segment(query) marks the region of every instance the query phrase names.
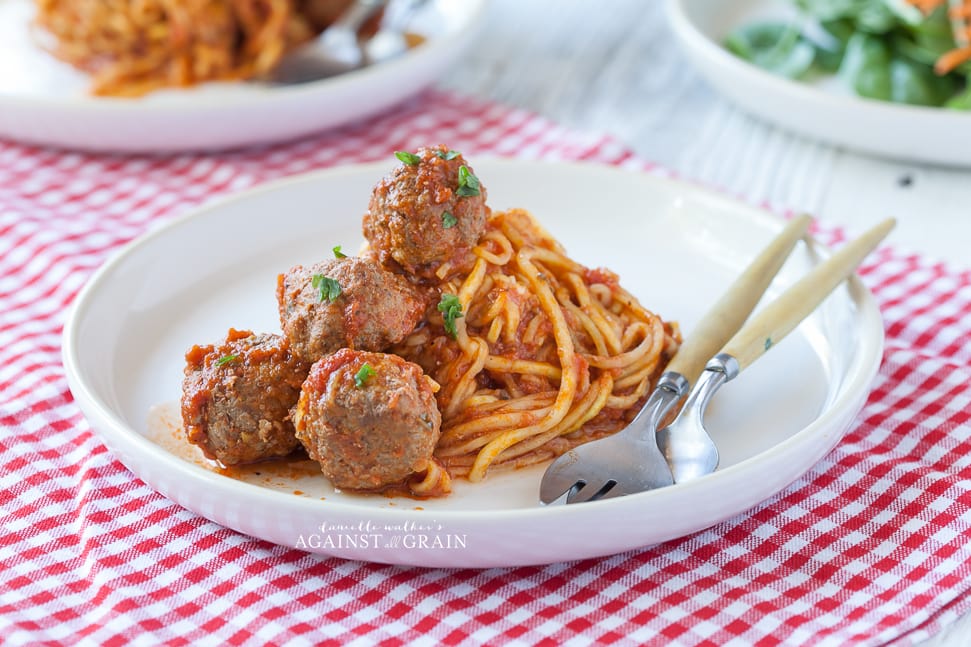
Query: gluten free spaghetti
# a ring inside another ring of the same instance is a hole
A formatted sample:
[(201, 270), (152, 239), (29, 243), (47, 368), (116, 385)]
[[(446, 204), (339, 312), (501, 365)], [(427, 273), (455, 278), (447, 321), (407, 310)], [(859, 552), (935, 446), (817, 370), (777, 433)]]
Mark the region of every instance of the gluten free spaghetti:
[(35, 0), (38, 32), (46, 46), (54, 55), (92, 76), (92, 93), (105, 96), (139, 96), (164, 87), (185, 87), (208, 81), (248, 79), (268, 72), (295, 46), (311, 38), (347, 6), (349, 0)]
[(620, 286), (616, 275), (604, 269), (591, 270), (571, 260), (560, 245), (525, 211), (516, 209), (491, 215), (479, 245), (472, 250), (476, 259), (472, 269), (442, 283), (443, 300), (453, 294), (463, 316), (453, 319), (454, 335), (448, 332), (449, 321), (440, 308), (430, 309), (425, 324), (391, 350), (421, 366), (442, 386), (437, 396), (444, 427), (435, 454), (452, 474), (480, 482), (490, 468), (518, 467), (548, 460), (577, 445), (614, 432), (625, 426), (678, 344), (678, 331), (650, 312)]
[[(447, 496), (454, 477), (480, 482), (492, 471), (545, 462), (578, 445), (621, 430), (633, 417), (681, 342), (678, 328), (644, 308), (608, 269), (590, 269), (570, 259), (560, 244), (525, 210), (490, 211), (485, 187), (460, 153), (443, 146), (398, 153), (399, 165), (375, 186), (363, 224), (367, 246), (358, 257), (341, 254), (307, 268), (297, 265), (280, 276), (277, 295), (283, 334), (273, 341), (273, 358), (286, 358), (279, 375), (308, 374), (298, 394), (267, 384), (267, 355), (249, 356), (256, 344), (242, 341), (237, 332), (223, 345), (189, 349), (182, 412), (193, 441), (211, 458), (224, 462), (254, 457), (253, 447), (283, 448), (279, 430), (287, 428), (337, 488), (361, 491), (407, 491), (416, 496)], [(248, 403), (246, 394), (272, 394), (272, 402)], [(280, 416), (279, 401), (291, 398), (287, 415)], [(261, 437), (261, 429), (274, 433), (272, 443)], [(254, 420), (270, 411), (276, 419)]]

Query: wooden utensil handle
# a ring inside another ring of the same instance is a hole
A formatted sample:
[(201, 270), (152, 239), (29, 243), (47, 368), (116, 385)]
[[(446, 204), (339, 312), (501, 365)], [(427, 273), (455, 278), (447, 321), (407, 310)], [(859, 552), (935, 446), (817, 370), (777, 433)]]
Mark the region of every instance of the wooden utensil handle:
[(696, 326), (667, 367), (667, 371), (679, 373), (692, 385), (698, 377), (707, 362), (742, 325), (752, 311), (798, 241), (805, 233), (812, 219), (807, 214), (792, 219), (780, 233), (750, 264)]
[(732, 356), (738, 361), (740, 370), (744, 369), (780, 341), (817, 307), (841, 282), (852, 274), (862, 261), (895, 226), (895, 219), (889, 219), (882, 222), (839, 250), (827, 260), (816, 267), (761, 311), (725, 345), (723, 352)]

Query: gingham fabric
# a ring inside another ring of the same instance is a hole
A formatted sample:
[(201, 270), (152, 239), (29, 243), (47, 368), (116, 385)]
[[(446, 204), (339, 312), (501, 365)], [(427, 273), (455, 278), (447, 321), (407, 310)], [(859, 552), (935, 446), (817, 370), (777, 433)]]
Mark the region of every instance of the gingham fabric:
[[(390, 151), (443, 141), (469, 155), (492, 153), (538, 158), (584, 159), (651, 169), (608, 138), (573, 133), (527, 113), (431, 91), (380, 117), (295, 143), (230, 153), (160, 157), (89, 155), (0, 143), (0, 492), (4, 531), (0, 537), (0, 644), (12, 645), (390, 644), (520, 644), (847, 645), (911, 644), (940, 630), (971, 609), (971, 275), (886, 247), (870, 257), (861, 274), (881, 305), (888, 331), (884, 361), (871, 396), (843, 442), (804, 478), (751, 511), (692, 536), (608, 558), (539, 567), (483, 570), (427, 570), (326, 559), (240, 535), (176, 506), (134, 477), (102, 446), (71, 399), (60, 360), (60, 336), (67, 307), (90, 274), (126, 241), (198, 204), (276, 177), (337, 164), (387, 158)], [(843, 232), (822, 222), (816, 230), (824, 242), (839, 243)]]

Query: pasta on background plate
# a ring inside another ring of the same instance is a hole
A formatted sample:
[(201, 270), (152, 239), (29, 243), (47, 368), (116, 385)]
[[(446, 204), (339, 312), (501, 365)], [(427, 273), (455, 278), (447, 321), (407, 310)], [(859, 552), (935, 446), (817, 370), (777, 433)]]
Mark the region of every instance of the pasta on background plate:
[(312, 38), (338, 17), (350, 4), (352, 0), (35, 0), (37, 35), (43, 46), (55, 56), (91, 76), (93, 94), (103, 96), (140, 96), (165, 87), (186, 87), (209, 81), (231, 81), (257, 77), (272, 70), (290, 50)]

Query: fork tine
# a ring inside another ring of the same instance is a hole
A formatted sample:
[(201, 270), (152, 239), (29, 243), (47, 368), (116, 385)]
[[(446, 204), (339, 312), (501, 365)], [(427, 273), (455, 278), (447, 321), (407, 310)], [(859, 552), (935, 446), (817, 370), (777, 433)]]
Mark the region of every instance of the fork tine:
[(796, 243), (804, 234), (810, 221), (808, 215), (793, 219), (741, 274), (698, 325), (692, 337), (685, 341), (666, 368), (644, 406), (629, 426), (616, 434), (578, 447), (555, 460), (544, 474), (540, 487), (540, 500), (548, 504), (565, 496), (568, 504), (609, 498), (642, 492), (675, 484), (671, 469), (658, 446), (657, 433), (659, 423), (689, 389), (689, 385), (701, 374), (707, 361), (738, 329), (759, 300)]
[(562, 506), (568, 504), (568, 498), (572, 491), (572, 489), (565, 491), (557, 497), (549, 500), (543, 499), (541, 497), (541, 504), (547, 507), (558, 506)]
[(579, 487), (574, 486), (567, 494), (567, 498), (566, 502), (569, 504), (599, 500), (603, 498), (608, 498), (609, 494), (617, 485), (617, 480), (609, 479), (598, 487), (595, 484), (578, 482)]
[[(680, 398), (684, 390), (685, 382), (669, 378), (675, 386), (656, 388), (634, 421), (618, 434), (576, 447), (560, 456), (547, 468), (540, 485), (540, 500), (548, 504), (559, 500), (567, 493), (566, 503), (570, 504), (633, 493), (675, 483), (664, 457), (657, 446), (655, 432), (658, 422)], [(595, 479), (600, 487), (592, 488), (590, 479)], [(614, 483), (610, 488), (604, 488), (608, 478)]]
[(555, 460), (546, 471), (541, 482), (540, 498), (543, 503), (550, 505), (558, 502), (569, 503), (578, 491), (586, 486), (586, 476), (578, 471), (576, 467), (581, 458), (575, 449), (567, 452)]

